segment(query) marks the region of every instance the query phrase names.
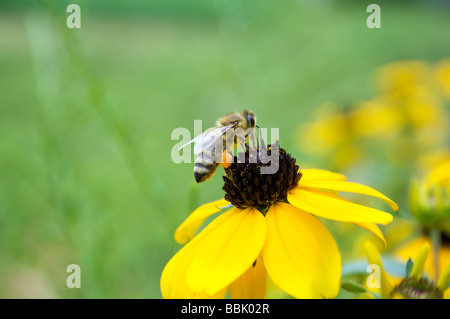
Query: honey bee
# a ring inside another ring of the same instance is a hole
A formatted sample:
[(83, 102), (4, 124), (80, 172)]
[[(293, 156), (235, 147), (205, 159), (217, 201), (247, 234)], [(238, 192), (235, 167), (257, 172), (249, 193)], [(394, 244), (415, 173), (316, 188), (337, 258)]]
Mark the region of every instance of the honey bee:
[[(247, 110), (240, 112), (232, 112), (218, 119), (215, 126), (208, 129), (196, 137), (179, 148), (179, 150), (194, 142), (194, 152), (197, 156), (195, 161), (194, 170), (194, 179), (198, 183), (208, 180), (215, 172), (217, 168), (222, 162), (223, 167), (228, 167), (231, 163), (232, 156), (227, 149), (227, 145), (239, 143), (240, 144), (245, 143), (245, 136), (232, 135), (233, 141), (227, 141), (227, 132), (232, 129), (241, 129), (245, 131), (250, 128), (254, 129), (256, 125), (256, 117), (254, 113)], [(222, 142), (221, 154), (216, 154), (218, 145)], [(221, 159), (220, 161), (216, 159)]]

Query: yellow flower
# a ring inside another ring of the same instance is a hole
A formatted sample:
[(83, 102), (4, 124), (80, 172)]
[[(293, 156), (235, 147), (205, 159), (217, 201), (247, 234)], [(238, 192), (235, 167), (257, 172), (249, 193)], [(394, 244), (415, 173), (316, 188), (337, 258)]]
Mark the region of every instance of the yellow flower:
[(448, 58), (440, 62), (438, 66), (436, 68), (433, 75), (437, 86), (447, 98), (450, 98), (450, 59)]
[(300, 141), (309, 152), (321, 152), (340, 147), (351, 137), (350, 135), (348, 120), (343, 113), (332, 113), (325, 116), (321, 116), (319, 120), (304, 125), (299, 131)]
[[(402, 261), (406, 262), (410, 256), (415, 256), (419, 253), (421, 248), (425, 245), (432, 245), (430, 238), (422, 236), (401, 246), (395, 250), (394, 255)], [(442, 241), (442, 245), (437, 253), (438, 267), (441, 271), (445, 269), (450, 263), (450, 243), (448, 239)], [(435, 272), (434, 257), (435, 252), (432, 249), (425, 260), (424, 270), (427, 275), (431, 278), (435, 278), (436, 276)], [(445, 291), (445, 298), (450, 299), (450, 290)]]
[(435, 166), (420, 180), (413, 181), (410, 193), (410, 204), (412, 213), (422, 225), (430, 228), (434, 228), (445, 232), (450, 233), (450, 159), (447, 159)]
[[(267, 274), (280, 289), (297, 298), (335, 298), (339, 292), (341, 268), (341, 257), (333, 237), (316, 216), (338, 221), (354, 223), (372, 232), (384, 240), (382, 233), (376, 224), (389, 224), (392, 220), (392, 214), (350, 202), (337, 195), (339, 191), (357, 193), (376, 197), (388, 203), (394, 210), (399, 209), (394, 202), (379, 192), (369, 187), (345, 181), (344, 175), (317, 169), (305, 169), (300, 171), (293, 158), (282, 149), (279, 149), (279, 170), (273, 174), (261, 174), (261, 163), (235, 162), (225, 170), (224, 182), (225, 198), (199, 207), (180, 225), (175, 234), (176, 242), (186, 244), (168, 263), (163, 271), (161, 279), (161, 290), (164, 298), (224, 298), (228, 290), (232, 298), (265, 298)], [(221, 214), (199, 233), (195, 235), (202, 223), (210, 216), (218, 212), (231, 203), (233, 208)]]
[(379, 275), (377, 284), (380, 288), (382, 298), (387, 299), (438, 299), (447, 298), (449, 290), (448, 286), (450, 282), (450, 264), (447, 264), (445, 270), (442, 274), (437, 282), (431, 281), (424, 273), (428, 256), (431, 249), (430, 243), (426, 242), (420, 247), (409, 274), (406, 278), (400, 279), (392, 278), (385, 269), (378, 249), (369, 240), (365, 245), (365, 252), (368, 262), (372, 265), (377, 265), (379, 268)]
[(414, 94), (417, 90), (426, 85), (426, 80), (429, 73), (428, 65), (424, 62), (411, 60), (412, 61), (400, 61), (387, 64), (379, 68), (375, 73), (377, 85), (381, 93), (391, 96), (401, 96)]
[(298, 139), (302, 150), (314, 155), (320, 155), (321, 158), (332, 158), (334, 163), (339, 167), (346, 167), (353, 163), (357, 162), (362, 156), (360, 146), (357, 142), (357, 137), (352, 130), (352, 126), (351, 119), (346, 112), (342, 111), (340, 106), (334, 105), (326, 105), (318, 107), (317, 115), (317, 120), (299, 126), (294, 138)]
[(387, 138), (392, 138), (393, 135), (397, 135), (402, 128), (405, 121), (404, 116), (399, 108), (393, 106), (386, 100), (379, 98), (364, 102), (350, 112), (350, 116), (353, 130), (355, 135), (360, 136)]
[(447, 158), (447, 159), (436, 165), (426, 176), (424, 181), (427, 186), (431, 186), (435, 185), (439, 187), (443, 187), (447, 189), (450, 189), (450, 158)]
[[(435, 149), (446, 142), (448, 134), (447, 130), (448, 122), (443, 104), (442, 98), (437, 92), (437, 87), (450, 95), (450, 60), (443, 60), (433, 72), (427, 62), (421, 61), (401, 61), (387, 64), (374, 71), (374, 78), (378, 87), (379, 94), (369, 100), (356, 103), (348, 107), (331, 104), (320, 105), (317, 109), (316, 120), (301, 125), (296, 134), (300, 141), (301, 150), (313, 155), (318, 155), (322, 158), (331, 159), (335, 167), (346, 169), (366, 159), (372, 161), (385, 152), (389, 154), (396, 153), (390, 162), (402, 164), (409, 162), (411, 158)], [(371, 149), (376, 149), (377, 154), (372, 154)], [(398, 149), (402, 149), (402, 152), (391, 152)], [(379, 146), (373, 142), (382, 142)]]

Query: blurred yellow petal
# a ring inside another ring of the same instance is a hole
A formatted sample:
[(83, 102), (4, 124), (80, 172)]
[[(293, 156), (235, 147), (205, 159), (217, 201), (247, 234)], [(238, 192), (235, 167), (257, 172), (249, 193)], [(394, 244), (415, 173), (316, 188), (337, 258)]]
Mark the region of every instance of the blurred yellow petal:
[(337, 221), (359, 223), (375, 223), (384, 225), (390, 223), (393, 218), (391, 214), (372, 208), (352, 203), (332, 194), (322, 192), (313, 190), (308, 190), (297, 187), (288, 193), (288, 201), (293, 205), (302, 210), (318, 216)]
[[(423, 236), (416, 239), (402, 246), (395, 251), (395, 256), (406, 262), (408, 258), (417, 256), (421, 249), (425, 243), (429, 243), (431, 246), (431, 240), (427, 237)], [(444, 270), (450, 263), (450, 245), (442, 245), (439, 251), (438, 255), (439, 269)], [(427, 275), (431, 278), (435, 278), (434, 263), (433, 264), (434, 256), (434, 252), (435, 251), (431, 250), (427, 258), (425, 265), (425, 271)]]
[(209, 295), (215, 294), (241, 276), (253, 263), (260, 253), (266, 238), (266, 222), (263, 215), (257, 210), (253, 208), (248, 208), (244, 210), (236, 208), (221, 215), (209, 225), (198, 235), (191, 241), (193, 248), (189, 248), (190, 242), (185, 248), (190, 250), (194, 250), (190, 265), (187, 271), (187, 281), (190, 288), (194, 291), (199, 293), (204, 292)]
[(450, 188), (450, 159), (447, 160), (442, 162), (438, 165), (437, 165), (428, 173), (424, 179), (425, 184), (430, 187), (434, 185), (448, 187)]
[(421, 61), (412, 60), (410, 61), (403, 61), (390, 63), (383, 66), (376, 71), (377, 83), (381, 91), (385, 93), (394, 95), (403, 94), (413, 94), (427, 77), (428, 69), (428, 65)]
[(302, 176), (300, 181), (300, 185), (301, 185), (305, 182), (315, 181), (319, 181), (323, 180), (328, 181), (345, 181), (346, 177), (344, 175), (337, 173), (331, 172), (326, 170), (318, 169), (303, 169), (301, 170)]
[(329, 180), (321, 181), (307, 181), (301, 180), (299, 187), (302, 188), (308, 188), (323, 189), (337, 191), (356, 193), (366, 195), (372, 196), (380, 199), (387, 203), (394, 211), (398, 211), (398, 205), (393, 201), (381, 193), (377, 191), (370, 187), (361, 184), (343, 181), (327, 181)]
[(266, 271), (261, 257), (257, 258), (255, 266), (250, 266), (245, 273), (241, 276), (229, 286), (229, 290), (231, 298), (236, 299), (264, 299), (266, 295), (267, 277)]
[(323, 116), (317, 121), (305, 124), (301, 128), (299, 132), (300, 141), (305, 151), (310, 153), (326, 151), (339, 146), (342, 142), (346, 140), (349, 131), (348, 126), (347, 119), (343, 114), (337, 113), (330, 114), (329, 111), (327, 116)]
[(380, 281), (379, 285), (381, 286), (381, 292), (384, 299), (389, 298), (393, 288), (390, 282), (390, 279), (385, 270), (381, 258), (380, 254), (378, 250), (372, 242), (366, 241), (364, 248), (365, 254), (369, 264), (373, 265), (377, 265), (380, 269)]
[(445, 291), (447, 288), (450, 282), (450, 263), (445, 269), (438, 281), (437, 286), (441, 291)]
[(383, 243), (383, 247), (386, 247), (386, 241), (383, 234), (377, 225), (373, 223), (355, 223), (359, 226), (371, 232), (377, 236), (381, 239)]
[(424, 270), (427, 257), (431, 248), (431, 246), (429, 243), (425, 243), (421, 249), (417, 257), (414, 261), (413, 267), (411, 271), (410, 277), (419, 279), (422, 277)]
[(447, 289), (444, 293), (444, 299), (450, 299), (450, 289)]
[(224, 199), (219, 200), (205, 204), (199, 207), (193, 212), (190, 215), (177, 229), (175, 233), (175, 239), (178, 243), (183, 244), (192, 239), (195, 235), (198, 229), (202, 224), (206, 218), (220, 211), (222, 207), (229, 205), (230, 203)]
[(350, 116), (353, 130), (354, 130), (354, 134), (372, 137), (379, 137), (383, 138), (390, 137), (401, 129), (405, 120), (404, 115), (400, 109), (389, 105), (387, 100), (382, 99), (376, 99), (364, 102), (350, 112)]
[(263, 261), (269, 276), (276, 285), (289, 294), (297, 298), (335, 298), (339, 291), (341, 268), (341, 258), (335, 241), (324, 225), (315, 217), (296, 208), (289, 204), (280, 202), (272, 205), (266, 215), (267, 225), (267, 240), (262, 252)]

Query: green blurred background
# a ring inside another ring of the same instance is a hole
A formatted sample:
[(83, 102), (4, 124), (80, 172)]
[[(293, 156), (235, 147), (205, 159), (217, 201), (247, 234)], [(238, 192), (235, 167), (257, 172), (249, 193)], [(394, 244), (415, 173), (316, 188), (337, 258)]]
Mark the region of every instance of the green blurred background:
[[(176, 164), (171, 161), (172, 130), (180, 126), (193, 130), (194, 119), (202, 119), (205, 128), (227, 112), (251, 109), (257, 114), (259, 126), (280, 128), (281, 145), (294, 155), (301, 166), (336, 169), (332, 157), (312, 156), (299, 144), (295, 134), (299, 126), (314, 119), (316, 106), (329, 102), (348, 104), (373, 97), (375, 92), (369, 78), (373, 70), (389, 62), (414, 59), (435, 62), (448, 56), (450, 45), (450, 8), (445, 1), (377, 1), (381, 8), (381, 29), (369, 29), (366, 25), (368, 1), (307, 1), (143, 0), (126, 2), (117, 0), (75, 1), (81, 8), (81, 29), (68, 29), (66, 8), (72, 1), (3, 1), (0, 7), (0, 298), (160, 298), (159, 280), (164, 265), (180, 247), (173, 239), (174, 230), (195, 207), (223, 196), (220, 168), (211, 181), (196, 186), (192, 174), (193, 164)], [(409, 173), (380, 159), (371, 166), (345, 171), (349, 179), (373, 186), (398, 202), (404, 204)], [(66, 268), (70, 263), (81, 266), (81, 289), (68, 289)], [(331, 224), (345, 261), (352, 258), (352, 238), (346, 240)]]

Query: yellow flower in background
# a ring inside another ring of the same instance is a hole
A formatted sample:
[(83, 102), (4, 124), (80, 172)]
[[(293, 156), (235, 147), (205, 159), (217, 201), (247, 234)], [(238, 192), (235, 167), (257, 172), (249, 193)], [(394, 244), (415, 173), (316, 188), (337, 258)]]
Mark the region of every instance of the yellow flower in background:
[[(410, 256), (416, 256), (424, 245), (428, 245), (431, 246), (431, 239), (425, 236), (421, 236), (401, 246), (394, 251), (394, 256), (400, 260), (406, 262)], [(445, 270), (448, 265), (450, 265), (450, 239), (445, 239), (441, 241), (443, 242), (438, 252), (438, 270)], [(432, 249), (425, 260), (424, 269), (425, 273), (431, 278), (436, 278), (434, 259), (435, 261), (435, 253)], [(450, 299), (450, 290), (446, 290), (445, 297)]]
[(410, 193), (410, 207), (412, 215), (425, 227), (436, 229), (450, 234), (450, 158), (441, 162), (431, 169), (422, 179), (413, 181)]
[(300, 140), (301, 142), (309, 152), (317, 152), (326, 151), (333, 148), (340, 147), (350, 139), (351, 139), (351, 134), (349, 134), (349, 123), (347, 118), (344, 113), (340, 112), (334, 111), (335, 106), (331, 105), (325, 105), (320, 108), (322, 111), (329, 107), (326, 115), (318, 115), (320, 120), (306, 124), (299, 133)]
[(404, 131), (410, 135), (410, 139), (413, 140), (416, 147), (419, 145), (421, 149), (428, 147), (431, 148), (443, 142), (447, 135), (446, 126), (447, 128), (446, 116), (442, 106), (441, 97), (436, 92), (437, 85), (432, 79), (431, 65), (423, 61), (400, 61), (388, 64), (378, 69), (375, 73), (377, 84), (380, 94), (380, 98), (385, 101), (386, 105), (399, 110), (404, 118), (403, 123)]
[(419, 89), (410, 96), (399, 99), (393, 99), (390, 103), (396, 105), (402, 109), (405, 117), (406, 123), (418, 128), (433, 125), (441, 127), (444, 123), (445, 114), (442, 108), (440, 99), (430, 90)]
[[(295, 159), (277, 146), (269, 147), (272, 152), (279, 151), (279, 170), (274, 174), (261, 174), (262, 163), (249, 163), (235, 158), (235, 162), (225, 170), (224, 183), (225, 198), (199, 207), (180, 225), (175, 234), (176, 241), (186, 245), (166, 264), (161, 279), (161, 290), (164, 298), (224, 298), (228, 290), (232, 298), (265, 298), (267, 274), (280, 289), (297, 298), (335, 298), (339, 292), (341, 269), (341, 257), (333, 237), (316, 216), (337, 221), (354, 223), (370, 231), (384, 240), (383, 235), (376, 224), (386, 225), (392, 221), (392, 215), (382, 211), (350, 202), (336, 194), (341, 191), (373, 196), (386, 202), (394, 210), (398, 209), (397, 205), (383, 194), (367, 186), (346, 181), (345, 176), (320, 169), (305, 169), (300, 171)], [(231, 203), (234, 207), (220, 215), (196, 235), (203, 221)]]
[(433, 73), (434, 80), (439, 90), (443, 93), (446, 98), (450, 98), (450, 59), (445, 59), (439, 63), (436, 67)]
[(433, 74), (431, 64), (421, 61), (403, 61), (395, 62), (382, 66), (374, 72), (375, 85), (378, 89), (378, 95), (369, 100), (355, 103), (349, 107), (344, 108), (331, 104), (326, 104), (320, 107), (314, 119), (310, 122), (300, 126), (296, 136), (300, 138), (300, 147), (304, 152), (324, 158), (330, 158), (331, 166), (346, 169), (353, 167), (357, 164), (388, 156), (394, 152), (397, 154), (391, 158), (391, 162), (401, 165), (411, 162), (411, 158), (436, 150), (444, 144), (448, 136), (448, 123), (441, 96), (438, 92), (438, 86), (450, 89), (450, 60), (443, 60)]
[(403, 114), (398, 108), (393, 107), (385, 99), (376, 99), (364, 102), (363, 102), (350, 111), (351, 127), (355, 135), (366, 137), (373, 137), (388, 138), (398, 134), (405, 121)]
[(425, 178), (424, 181), (425, 184), (430, 187), (436, 186), (438, 187), (442, 187), (446, 189), (450, 189), (450, 158), (449, 158), (444, 161), (436, 165), (429, 173)]
[(371, 242), (367, 242), (365, 246), (365, 253), (369, 264), (378, 266), (379, 270), (378, 277), (374, 275), (375, 285), (379, 286), (382, 299), (441, 299), (448, 296), (449, 291), (448, 286), (450, 282), (450, 264), (448, 264), (437, 282), (433, 282), (424, 274), (425, 264), (431, 248), (429, 242), (422, 245), (416, 256), (408, 276), (399, 280), (392, 277), (388, 274), (383, 264), (382, 259), (378, 250)]
[(318, 155), (323, 158), (332, 158), (336, 167), (345, 167), (359, 161), (363, 155), (356, 140), (357, 138), (354, 133), (352, 126), (352, 120), (346, 112), (342, 111), (340, 106), (330, 104), (326, 104), (319, 107), (317, 113), (317, 119), (299, 126), (295, 133), (295, 139), (299, 141), (302, 151), (306, 152), (310, 154)]
[(430, 172), (433, 168), (438, 166), (445, 162), (450, 161), (450, 150), (445, 148), (441, 148), (433, 152), (424, 154), (417, 158), (415, 162), (416, 165), (415, 170), (421, 175), (425, 175)]
[[(424, 167), (429, 167), (425, 175), (420, 179), (413, 180), (410, 192), (410, 212), (415, 219), (413, 222), (421, 229), (421, 235), (396, 249), (394, 253), (396, 257), (404, 261), (410, 256), (417, 254), (423, 245), (429, 245), (433, 247), (425, 262), (424, 270), (432, 278), (437, 279), (439, 275), (450, 263), (450, 242), (449, 238), (450, 232), (450, 158), (447, 151), (442, 151), (422, 157), (419, 162), (418, 170), (424, 170)], [(447, 290), (446, 295), (450, 295)]]
[(386, 95), (391, 97), (395, 97), (414, 94), (419, 89), (426, 85), (429, 73), (429, 68), (426, 62), (413, 60), (411, 61), (400, 61), (386, 64), (376, 70), (375, 71), (375, 82), (378, 89), (382, 95)]

